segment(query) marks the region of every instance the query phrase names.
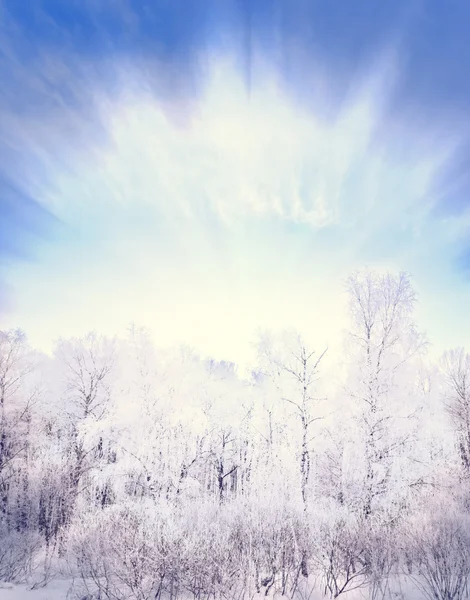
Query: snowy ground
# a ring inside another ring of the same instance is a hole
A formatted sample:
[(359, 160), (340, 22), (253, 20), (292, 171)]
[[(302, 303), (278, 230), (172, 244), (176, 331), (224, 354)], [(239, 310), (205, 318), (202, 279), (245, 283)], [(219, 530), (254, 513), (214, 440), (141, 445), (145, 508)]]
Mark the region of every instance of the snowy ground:
[(47, 587), (31, 590), (31, 586), (21, 585), (16, 585), (5, 583), (0, 583), (0, 600), (66, 600), (69, 598), (68, 593), (71, 587), (72, 583), (70, 580), (54, 580), (49, 583)]
[[(73, 592), (73, 581), (70, 579), (57, 579), (52, 581), (45, 587), (32, 590), (30, 585), (17, 585), (0, 582), (0, 600), (75, 600), (76, 597)], [(387, 597), (397, 600), (423, 600), (423, 596), (408, 581), (408, 585), (404, 585), (395, 584)], [(344, 594), (345, 600), (368, 600), (368, 592), (364, 589), (359, 589)], [(306, 594), (305, 597), (309, 597), (309, 600), (325, 600), (325, 598), (317, 591), (312, 594)], [(270, 597), (273, 600), (281, 600), (282, 596)], [(265, 600), (264, 594), (259, 596), (259, 600)]]

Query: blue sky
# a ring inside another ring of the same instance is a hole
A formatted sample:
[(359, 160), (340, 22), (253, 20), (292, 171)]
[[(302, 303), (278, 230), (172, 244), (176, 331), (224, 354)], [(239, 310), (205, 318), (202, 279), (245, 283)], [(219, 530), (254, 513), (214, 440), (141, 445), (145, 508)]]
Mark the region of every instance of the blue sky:
[(91, 329), (120, 334), (131, 321), (150, 327), (162, 345), (185, 341), (212, 355), (244, 362), (257, 327), (299, 327), (315, 345), (338, 345), (345, 322), (342, 280), (354, 269), (366, 266), (410, 271), (420, 297), (418, 321), (438, 350), (470, 341), (470, 211), (469, 146), (470, 44), (467, 40), (470, 6), (463, 1), (351, 2), (213, 0), (190, 1), (0, 0), (0, 314), (3, 326), (22, 326), (34, 344), (48, 351), (57, 336), (79, 335)]

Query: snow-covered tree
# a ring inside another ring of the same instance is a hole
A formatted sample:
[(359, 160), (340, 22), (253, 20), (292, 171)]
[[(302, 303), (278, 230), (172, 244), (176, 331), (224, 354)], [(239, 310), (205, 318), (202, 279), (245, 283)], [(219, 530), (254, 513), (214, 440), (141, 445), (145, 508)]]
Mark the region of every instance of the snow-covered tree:
[(351, 370), (348, 389), (351, 400), (351, 410), (357, 442), (361, 446), (362, 460), (355, 472), (362, 477), (361, 497), (363, 514), (368, 517), (378, 508), (389, 502), (388, 509), (397, 516), (403, 507), (402, 503), (406, 497), (408, 483), (403, 476), (414, 477), (411, 459), (420, 408), (416, 401), (416, 371), (412, 362), (426, 348), (425, 338), (418, 332), (414, 320), (416, 297), (408, 275), (401, 273), (397, 276), (366, 271), (353, 274), (346, 283), (350, 301), (351, 326), (348, 337), (348, 348), (351, 358)]
[[(284, 405), (284, 414), (288, 414), (295, 424), (296, 430), (294, 434), (299, 431), (299, 441), (296, 450), (300, 480), (300, 491), (303, 504), (306, 506), (309, 487), (312, 463), (312, 445), (315, 435), (315, 424), (324, 417), (324, 399), (319, 395), (318, 384), (320, 364), (326, 350), (320, 353), (309, 348), (300, 335), (294, 332), (286, 332), (278, 336), (263, 335), (260, 340), (259, 345), (260, 366), (263, 373), (271, 380), (278, 395)], [(272, 436), (272, 424), (268, 433)], [(268, 413), (270, 419), (272, 414)]]
[(444, 380), (444, 398), (445, 408), (450, 418), (464, 478), (468, 481), (470, 480), (470, 356), (462, 347), (446, 352), (443, 357), (441, 363)]

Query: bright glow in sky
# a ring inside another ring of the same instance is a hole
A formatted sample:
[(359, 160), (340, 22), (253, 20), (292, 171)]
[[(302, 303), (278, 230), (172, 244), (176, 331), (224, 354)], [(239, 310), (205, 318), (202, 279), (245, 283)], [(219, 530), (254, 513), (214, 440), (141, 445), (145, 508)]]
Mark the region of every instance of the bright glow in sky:
[[(352, 270), (366, 266), (411, 271), (421, 299), (417, 320), (439, 349), (470, 341), (470, 319), (465, 318), (470, 301), (469, 281), (455, 265), (470, 225), (469, 213), (442, 213), (437, 209), (443, 193), (437, 184), (464, 138), (463, 131), (438, 120), (424, 121), (412, 112), (390, 114), (388, 108), (401, 78), (401, 56), (387, 51), (356, 73), (344, 99), (330, 115), (304, 94), (302, 102), (287, 85), (267, 53), (254, 51), (250, 93), (247, 89), (245, 74), (233, 52), (211, 52), (200, 65), (202, 88), (161, 94), (148, 80), (169, 78), (165, 62), (142, 63), (114, 56), (112, 94), (95, 73), (81, 80), (50, 55), (42, 66), (55, 74), (63, 67), (63, 81), (89, 102), (88, 110), (70, 105), (61, 110), (29, 111), (19, 116), (12, 108), (3, 108), (2, 127), (10, 151), (28, 157), (25, 170), (14, 164), (9, 178), (60, 223), (50, 235), (34, 243), (33, 258), (26, 260), (16, 257), (3, 260), (2, 279), (11, 296), (1, 325), (24, 327), (32, 343), (48, 351), (57, 336), (81, 335), (92, 329), (111, 334), (124, 332), (130, 322), (149, 327), (159, 345), (187, 342), (203, 353), (243, 363), (252, 357), (251, 345), (257, 328), (298, 327), (316, 347), (339, 348), (345, 320), (343, 281)], [(304, 64), (305, 77), (327, 96), (336, 87), (336, 74), (312, 60)]]

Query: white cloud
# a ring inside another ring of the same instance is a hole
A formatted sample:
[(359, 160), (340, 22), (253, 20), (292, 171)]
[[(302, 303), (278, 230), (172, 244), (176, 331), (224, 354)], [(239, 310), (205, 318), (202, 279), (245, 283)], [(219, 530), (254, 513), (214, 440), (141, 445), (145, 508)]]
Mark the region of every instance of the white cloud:
[[(403, 153), (396, 152), (396, 142), (382, 118), (394, 71), (387, 61), (354, 88), (335, 119), (325, 119), (299, 106), (275, 83), (276, 78), (267, 68), (256, 76), (250, 98), (232, 61), (218, 58), (210, 64), (207, 86), (202, 96), (179, 109), (185, 118), (177, 122), (169, 116), (169, 106), (154, 95), (130, 69), (123, 70), (122, 89), (113, 99), (96, 92), (98, 115), (93, 115), (105, 133), (94, 136), (84, 124), (85, 135), (76, 139), (64, 135), (61, 114), (39, 124), (28, 121), (29, 136), (23, 136), (40, 154), (45, 173), (35, 173), (35, 191), (41, 191), (41, 200), (78, 234), (71, 240), (62, 239), (38, 253), (37, 262), (16, 267), (8, 276), (17, 293), (17, 307), (9, 319), (29, 330), (33, 342), (46, 345), (57, 335), (79, 334), (93, 327), (108, 332), (123, 330), (131, 320), (152, 327), (163, 345), (185, 340), (210, 353), (240, 360), (249, 353), (248, 343), (256, 327), (299, 326), (321, 347), (329, 340), (338, 345), (344, 318), (341, 278), (365, 262), (410, 268), (405, 255), (411, 248), (420, 257), (427, 243), (433, 254), (440, 250), (440, 238), (417, 243), (409, 231), (386, 258), (381, 247), (400, 231), (425, 229), (432, 198), (432, 179), (447, 156), (448, 148), (423, 148), (419, 134), (411, 129), (405, 140)], [(74, 132), (86, 114), (73, 114)]]
[[(199, 210), (211, 210), (228, 221), (245, 216), (275, 216), (320, 227), (337, 222), (340, 218), (347, 177), (365, 160), (378, 158), (372, 154), (371, 144), (381, 117), (382, 99), (375, 83), (356, 91), (333, 122), (327, 122), (293, 104), (268, 72), (259, 73), (249, 98), (239, 74), (230, 60), (217, 59), (211, 63), (206, 91), (190, 113), (187, 126), (179, 128), (168, 118), (168, 107), (128, 72), (126, 87), (112, 102), (109, 97), (98, 100), (101, 121), (109, 137), (104, 143), (96, 143), (100, 150), (91, 152), (69, 168), (55, 174), (54, 191), (46, 200), (58, 212), (67, 215), (72, 200), (75, 209), (86, 210), (96, 205), (96, 193), (100, 193), (100, 203), (105, 206), (146, 204), (184, 216), (197, 216)], [(420, 157), (415, 169), (425, 164), (429, 157)], [(365, 202), (357, 196), (355, 202)]]

